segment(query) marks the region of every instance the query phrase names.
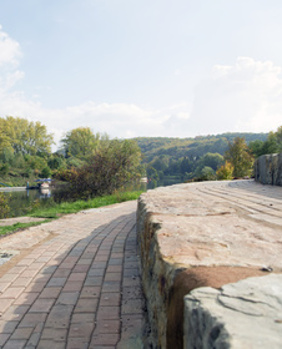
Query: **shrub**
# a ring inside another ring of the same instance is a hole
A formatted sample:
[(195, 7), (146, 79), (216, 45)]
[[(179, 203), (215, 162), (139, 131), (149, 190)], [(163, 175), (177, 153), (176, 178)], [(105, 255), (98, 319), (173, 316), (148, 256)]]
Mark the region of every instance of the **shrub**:
[(231, 180), (233, 178), (233, 174), (234, 168), (231, 163), (226, 161), (224, 165), (223, 165), (216, 171), (217, 179), (220, 180)]
[(8, 204), (9, 200), (9, 197), (4, 195), (3, 193), (0, 193), (0, 218), (6, 218), (8, 215), (10, 211), (10, 208)]

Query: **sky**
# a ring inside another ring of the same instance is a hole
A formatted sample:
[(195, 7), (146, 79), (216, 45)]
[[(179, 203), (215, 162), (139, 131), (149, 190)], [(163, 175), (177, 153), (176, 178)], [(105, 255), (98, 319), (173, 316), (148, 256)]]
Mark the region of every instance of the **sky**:
[(0, 117), (11, 116), (26, 118), (31, 121), (40, 121), (54, 137), (57, 147), (61, 138), (69, 131), (77, 127), (90, 127), (93, 132), (107, 133), (111, 137), (125, 138), (140, 137), (190, 137), (227, 132), (262, 132), (275, 131), (282, 123), (282, 45), (281, 41), (282, 25), (282, 0), (75, 0), (0, 0)]

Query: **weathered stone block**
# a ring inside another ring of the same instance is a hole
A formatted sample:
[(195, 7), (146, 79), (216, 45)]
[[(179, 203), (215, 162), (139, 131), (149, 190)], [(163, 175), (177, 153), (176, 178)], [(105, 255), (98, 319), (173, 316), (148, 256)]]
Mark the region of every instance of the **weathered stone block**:
[(282, 153), (278, 154), (276, 154), (264, 155), (258, 158), (255, 163), (255, 180), (263, 184), (273, 185), (277, 185), (282, 186)]
[(263, 349), (267, 348), (276, 349), (281, 348), (282, 340), (282, 275), (277, 275), (273, 274), (262, 278), (251, 278), (243, 280), (233, 284), (229, 284), (224, 286), (219, 290), (208, 287), (195, 290), (185, 297), (184, 346), (185, 349), (192, 349), (197, 348), (208, 349), (213, 348), (217, 349), (228, 348), (233, 349), (250, 348)]

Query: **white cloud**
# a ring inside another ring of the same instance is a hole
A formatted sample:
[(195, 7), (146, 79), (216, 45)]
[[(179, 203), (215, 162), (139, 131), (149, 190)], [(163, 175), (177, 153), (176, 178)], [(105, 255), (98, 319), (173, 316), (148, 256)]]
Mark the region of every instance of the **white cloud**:
[(0, 24), (0, 67), (7, 64), (16, 67), (19, 63), (19, 59), (21, 55), (21, 53), (20, 46), (18, 42), (9, 37), (9, 35), (2, 30), (2, 26)]
[(199, 134), (217, 133), (229, 131), (265, 132), (271, 130), (275, 130), (282, 122), (281, 112), (282, 110), (282, 90), (281, 67), (274, 65), (272, 61), (260, 62), (248, 57), (239, 57), (233, 66), (216, 65), (214, 68), (210, 77), (197, 86), (195, 93), (195, 98), (191, 116), (191, 128)]

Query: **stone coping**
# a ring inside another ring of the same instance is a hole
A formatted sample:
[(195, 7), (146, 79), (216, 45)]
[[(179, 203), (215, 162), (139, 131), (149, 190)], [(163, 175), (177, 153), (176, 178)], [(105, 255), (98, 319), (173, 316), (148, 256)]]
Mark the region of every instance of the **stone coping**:
[(183, 296), (196, 288), (203, 287), (210, 287), (219, 288), (226, 284), (238, 281), (245, 278), (255, 276), (264, 276), (271, 272), (282, 273), (282, 188), (262, 185), (250, 180), (243, 181), (209, 182), (176, 185), (170, 187), (158, 188), (141, 195), (139, 202), (137, 218), (137, 228), (139, 239), (139, 247), (141, 255), (144, 290), (147, 297), (149, 318), (152, 327), (153, 347), (183, 348)]

